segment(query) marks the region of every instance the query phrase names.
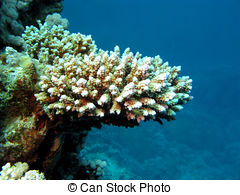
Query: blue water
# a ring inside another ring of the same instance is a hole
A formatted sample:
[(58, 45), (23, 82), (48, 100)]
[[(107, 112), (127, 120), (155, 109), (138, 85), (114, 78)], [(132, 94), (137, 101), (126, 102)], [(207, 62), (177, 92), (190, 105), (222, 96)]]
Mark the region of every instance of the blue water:
[(170, 65), (182, 65), (182, 75), (189, 75), (193, 80), (193, 88), (192, 93), (194, 97), (193, 101), (186, 105), (182, 111), (177, 114), (177, 121), (165, 122), (163, 126), (155, 122), (141, 122), (140, 126), (133, 128), (122, 128), (111, 126), (105, 126), (100, 130), (94, 129), (90, 132), (83, 149), (79, 155), (92, 159), (98, 158), (108, 162), (104, 178), (109, 179), (240, 179), (240, 58), (240, 0), (181, 0), (171, 0), (167, 1), (161, 0), (69, 0), (64, 2), (64, 8), (62, 15), (70, 21), (70, 31), (85, 34), (91, 34), (98, 47), (107, 50), (112, 50), (116, 44), (123, 50), (129, 46), (133, 52), (139, 51), (144, 56), (151, 56), (160, 55), (164, 61), (169, 61)]

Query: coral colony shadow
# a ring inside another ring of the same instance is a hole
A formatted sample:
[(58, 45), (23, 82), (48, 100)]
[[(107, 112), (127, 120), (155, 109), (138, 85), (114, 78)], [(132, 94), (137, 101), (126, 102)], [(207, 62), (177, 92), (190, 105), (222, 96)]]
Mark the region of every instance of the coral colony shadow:
[(55, 12), (53, 15), (48, 15), (44, 23), (37, 21), (38, 26), (26, 26), (24, 33), (18, 38), (23, 41), (21, 45), (14, 45), (5, 40), (6, 49), (0, 55), (0, 86), (1, 90), (0, 97), (1, 130), (0, 145), (0, 160), (2, 167), (0, 179), (100, 179), (108, 165), (106, 161), (99, 159), (90, 160), (81, 158), (78, 154), (83, 148), (83, 144), (88, 133), (93, 127), (101, 128), (103, 124), (110, 124), (115, 126), (132, 127), (137, 126), (142, 121), (153, 120), (162, 124), (163, 119), (169, 121), (175, 119), (176, 112), (182, 109), (184, 104), (193, 99), (190, 95), (192, 80), (187, 76), (179, 76), (181, 68), (180, 66), (169, 66), (168, 62), (164, 63), (160, 57), (144, 57), (138, 52), (133, 54), (128, 47), (122, 54), (118, 45), (111, 51), (99, 50), (90, 35), (86, 36), (79, 33), (71, 33), (67, 30), (68, 22)]

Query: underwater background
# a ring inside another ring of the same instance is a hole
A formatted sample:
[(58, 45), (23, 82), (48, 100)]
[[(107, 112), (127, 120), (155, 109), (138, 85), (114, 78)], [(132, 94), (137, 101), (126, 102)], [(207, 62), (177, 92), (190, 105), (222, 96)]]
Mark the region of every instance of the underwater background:
[(162, 125), (152, 121), (142, 122), (138, 127), (130, 128), (117, 127), (104, 125), (101, 130), (93, 129), (89, 133), (84, 148), (79, 155), (89, 159), (99, 159), (106, 160), (108, 164), (105, 171), (105, 179), (240, 179), (240, 59), (240, 17), (239, 13), (240, 5), (239, 0), (184, 0), (180, 1), (176, 0), (165, 1), (161, 0), (69, 0), (64, 2), (64, 8), (61, 14), (69, 20), (71, 32), (80, 32), (84, 34), (91, 34), (93, 39), (97, 42), (98, 48), (112, 51), (115, 45), (119, 45), (121, 51), (128, 47), (134, 52), (138, 51), (145, 56), (154, 56), (159, 55), (165, 61), (169, 61), (170, 66), (182, 66), (182, 75), (189, 75), (193, 80), (193, 87), (192, 94), (195, 98), (190, 103), (184, 106), (184, 110), (178, 113), (175, 121), (166, 122)]

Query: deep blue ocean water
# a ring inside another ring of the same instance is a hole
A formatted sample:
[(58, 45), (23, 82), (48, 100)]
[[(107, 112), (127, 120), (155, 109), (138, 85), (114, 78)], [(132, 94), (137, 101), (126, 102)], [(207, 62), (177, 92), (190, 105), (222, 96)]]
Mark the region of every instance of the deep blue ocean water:
[(106, 160), (108, 164), (104, 178), (109, 179), (240, 179), (240, 37), (240, 0), (171, 0), (167, 1), (161, 0), (65, 0), (62, 15), (70, 21), (70, 31), (85, 34), (91, 34), (98, 47), (107, 50), (113, 50), (115, 45), (119, 45), (121, 51), (128, 47), (134, 52), (138, 51), (145, 56), (152, 56), (160, 55), (164, 61), (169, 61), (170, 65), (182, 65), (182, 75), (189, 75), (193, 80), (193, 88), (192, 93), (194, 97), (193, 101), (184, 106), (183, 110), (177, 113), (177, 121), (164, 122), (163, 126), (155, 122), (141, 122), (140, 126), (133, 128), (123, 128), (105, 125), (101, 130), (94, 129), (89, 133), (84, 148), (79, 155), (92, 159), (99, 159)]

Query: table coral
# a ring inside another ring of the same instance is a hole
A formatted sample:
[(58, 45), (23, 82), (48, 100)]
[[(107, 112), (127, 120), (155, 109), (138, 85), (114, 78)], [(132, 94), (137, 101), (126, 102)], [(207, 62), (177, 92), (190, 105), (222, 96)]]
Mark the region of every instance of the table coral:
[(180, 70), (180, 66), (169, 67), (168, 62), (163, 63), (162, 59), (158, 56), (154, 57), (142, 57), (138, 51), (135, 55), (127, 48), (121, 56), (118, 45), (112, 52), (100, 50), (97, 52), (96, 47), (90, 36), (78, 34), (71, 34), (60, 25), (54, 26), (49, 30), (47, 23), (42, 26), (39, 22), (40, 28), (32, 27), (27, 27), (23, 36), (25, 40), (28, 54), (37, 59), (42, 63), (50, 64), (46, 68), (39, 84), (41, 88), (41, 92), (35, 94), (36, 98), (45, 106), (45, 110), (52, 119), (56, 115), (71, 112), (77, 113), (79, 117), (86, 116), (100, 117), (118, 115), (125, 117), (129, 120), (133, 119), (139, 121), (151, 118), (158, 120), (161, 118), (172, 119), (176, 111), (183, 109), (182, 105), (193, 98), (189, 95), (192, 88), (191, 84), (192, 80), (187, 76), (179, 77)]
[[(191, 84), (192, 80), (187, 76), (179, 77), (180, 70), (180, 66), (169, 67), (168, 62), (163, 63), (161, 58), (157, 56), (153, 58), (149, 57), (143, 57), (138, 53), (134, 54), (127, 48), (121, 56), (119, 48), (117, 45), (114, 50), (110, 52), (101, 50), (97, 52), (94, 50), (86, 54), (80, 51), (77, 53), (73, 52), (62, 54), (52, 54), (53, 61), (51, 65), (46, 67), (45, 74), (41, 76), (39, 84), (42, 92), (35, 94), (35, 97), (45, 106), (45, 110), (52, 119), (54, 115), (63, 114), (69, 112), (74, 112), (78, 114), (78, 117), (85, 116), (91, 116), (100, 118), (105, 116), (110, 117), (114, 115), (120, 115), (124, 118), (140, 121), (150, 118), (170, 118), (175, 115), (175, 112), (181, 110), (183, 104), (192, 99), (189, 95), (192, 88)], [(34, 36), (38, 32), (34, 29)], [(28, 42), (30, 49), (32, 45)], [(66, 34), (63, 36), (72, 36)], [(52, 46), (48, 47), (53, 50)]]

